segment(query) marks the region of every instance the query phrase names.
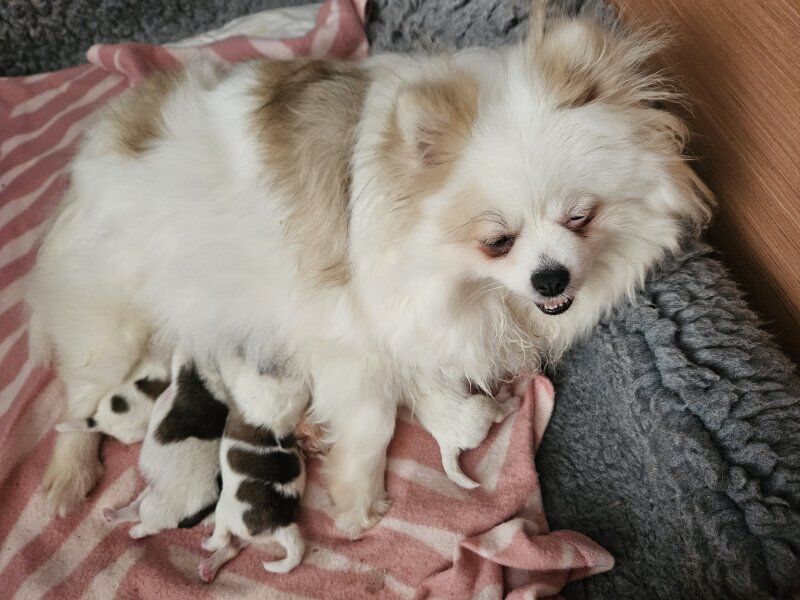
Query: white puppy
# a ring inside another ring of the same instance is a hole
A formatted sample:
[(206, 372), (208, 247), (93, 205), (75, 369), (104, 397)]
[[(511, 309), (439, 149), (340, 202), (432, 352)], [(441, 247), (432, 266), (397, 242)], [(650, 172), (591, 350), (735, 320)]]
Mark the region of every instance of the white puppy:
[(267, 372), (259, 373), (237, 359), (221, 361), (220, 370), (233, 400), (223, 436), (219, 457), (222, 475), (222, 493), (216, 508), (214, 533), (202, 545), (213, 554), (199, 565), (199, 573), (202, 580), (208, 582), (213, 580), (219, 568), (249, 543), (277, 542), (285, 549), (286, 556), (279, 560), (262, 563), (265, 570), (277, 573), (289, 572), (300, 563), (304, 554), (305, 544), (296, 522), (306, 477), (303, 459), (294, 431), (303, 416), (309, 400), (309, 390), (303, 382), (292, 378), (282, 367), (279, 374), (274, 367)]
[(72, 420), (57, 424), (54, 428), (60, 432), (101, 433), (115, 438), (125, 444), (132, 444), (144, 439), (155, 402), (169, 385), (169, 373), (165, 365), (147, 359), (133, 373), (125, 383), (105, 396), (100, 402), (94, 415), (83, 419)]
[[(681, 155), (687, 129), (662, 106), (674, 95), (660, 77), (646, 73), (642, 64), (657, 46), (641, 37), (581, 20), (552, 20), (544, 28), (539, 14), (527, 43), (434, 56), (375, 56), (359, 64), (306, 59), (245, 64), (224, 74), (201, 64), (179, 74), (159, 76), (114, 102), (88, 134), (72, 168), (72, 185), (42, 246), (31, 280), (32, 347), (53, 353), (67, 387), (70, 419), (92, 416), (100, 399), (123, 380), (144, 341), (154, 334), (202, 359), (241, 348), (253, 366), (266, 361), (277, 343), (294, 357), (305, 381), (313, 382), (313, 414), (326, 425), (333, 444), (325, 466), (341, 529), (355, 537), (386, 509), (383, 476), (398, 403), (406, 402), (450, 454), (484, 436), (499, 411), (490, 397), (469, 390), (489, 390), (499, 378), (537, 367), (542, 356), (557, 357), (577, 335), (591, 330), (602, 314), (641, 285), (648, 268), (677, 246), (686, 227), (698, 227), (709, 215), (706, 192)], [(79, 501), (93, 484), (99, 468), (96, 445), (60, 436), (45, 482), (48, 497), (64, 511)]]
[(203, 521), (213, 513), (220, 493), (221, 479), (218, 459), (220, 442), (228, 411), (221, 383), (210, 369), (198, 369), (195, 363), (176, 353), (172, 368), (172, 384), (157, 400), (139, 458), (139, 468), (148, 485), (133, 502), (119, 510), (106, 509), (103, 514), (108, 522), (113, 523), (132, 521), (138, 523), (129, 531), (131, 538), (141, 538), (166, 529), (192, 527)]

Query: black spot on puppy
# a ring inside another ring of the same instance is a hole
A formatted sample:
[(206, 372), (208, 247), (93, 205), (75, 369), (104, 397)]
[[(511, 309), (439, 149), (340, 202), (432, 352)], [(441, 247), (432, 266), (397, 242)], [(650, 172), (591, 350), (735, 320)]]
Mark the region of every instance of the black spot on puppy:
[(155, 438), (163, 444), (178, 442), (193, 437), (203, 440), (210, 440), (222, 437), (228, 412), (227, 406), (215, 398), (207, 388), (193, 363), (189, 363), (180, 369), (176, 384), (176, 394), (172, 407), (156, 429)]
[(234, 406), (232, 406), (225, 428), (225, 437), (246, 443), (250, 445), (262, 447), (274, 447), (280, 443), (273, 432), (269, 427), (256, 425), (246, 422), (241, 412)]
[(128, 412), (130, 407), (128, 401), (123, 397), (119, 395), (114, 395), (111, 399), (111, 408), (112, 412), (119, 414), (123, 413)]
[(228, 451), (227, 458), (228, 463), (234, 471), (253, 479), (283, 484), (291, 482), (301, 474), (301, 466), (299, 458), (296, 453), (279, 450), (268, 452), (264, 454), (234, 447)]
[(249, 479), (241, 482), (236, 493), (236, 499), (251, 506), (243, 513), (243, 521), (252, 536), (286, 526), (296, 522), (299, 511), (300, 503), (300, 495), (285, 495), (272, 483), (259, 480)]
[(153, 400), (157, 399), (169, 385), (169, 380), (158, 379), (145, 377), (137, 380), (135, 384), (138, 390)]
[(202, 522), (207, 517), (214, 511), (217, 503), (217, 499), (202, 508), (193, 514), (185, 517), (179, 521), (177, 527), (180, 528), (191, 528)]
[(91, 417), (87, 417), (89, 418), (86, 418), (86, 422), (87, 428), (92, 429), (96, 427), (97, 423), (95, 419)]

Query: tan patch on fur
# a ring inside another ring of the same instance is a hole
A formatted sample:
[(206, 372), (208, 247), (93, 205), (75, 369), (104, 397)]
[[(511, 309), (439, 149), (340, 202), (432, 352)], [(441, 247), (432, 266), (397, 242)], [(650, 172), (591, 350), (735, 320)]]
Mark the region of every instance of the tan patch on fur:
[(533, 31), (529, 38), (529, 53), (543, 80), (555, 95), (561, 108), (570, 108), (580, 106), (598, 100), (620, 104), (636, 105), (673, 100), (676, 95), (661, 75), (647, 72), (644, 68), (645, 62), (664, 45), (663, 37), (652, 32), (635, 33), (612, 29), (589, 19), (553, 18), (543, 31)]
[(264, 160), (290, 200), (284, 225), (287, 238), (300, 247), (300, 271), (322, 286), (345, 285), (350, 276), (347, 252), (349, 209), (351, 189), (351, 164), (356, 126), (359, 122), (369, 81), (366, 71), (355, 64), (321, 60), (300, 59), (287, 61), (265, 61), (258, 67), (258, 82), (253, 91), (260, 107), (253, 117), (263, 149)]
[(115, 130), (115, 139), (118, 150), (126, 155), (137, 156), (144, 152), (154, 140), (164, 135), (163, 107), (166, 100), (172, 92), (185, 78), (184, 71), (156, 73), (121, 97), (109, 107), (110, 119)]
[(414, 83), (400, 91), (394, 111), (390, 115), (379, 151), (382, 170), (386, 182), (396, 191), (392, 209), (397, 218), (397, 227), (404, 227), (418, 216), (419, 200), (445, 185), (452, 170), (453, 164), (464, 149), (477, 115), (478, 105), (478, 83), (466, 73), (453, 72), (448, 78)]

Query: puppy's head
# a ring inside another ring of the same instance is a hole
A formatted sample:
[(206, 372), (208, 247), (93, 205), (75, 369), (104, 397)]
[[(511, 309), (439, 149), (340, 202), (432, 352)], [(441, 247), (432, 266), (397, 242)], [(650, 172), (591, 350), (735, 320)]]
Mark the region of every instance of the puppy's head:
[(168, 385), (168, 381), (155, 378), (141, 377), (132, 384), (125, 385), (102, 399), (95, 414), (91, 417), (63, 422), (56, 425), (55, 429), (60, 432), (102, 433), (115, 438), (125, 444), (131, 444), (144, 440), (155, 400)]
[(627, 34), (585, 20), (563, 19), (531, 32), (525, 45), (496, 51), (474, 51), (454, 56), (444, 74), (420, 79), (401, 89), (386, 136), (386, 154), (393, 163), (392, 181), (399, 182), (395, 215), (406, 214), (405, 230), (414, 230), (415, 243), (425, 248), (428, 261), (477, 286), (488, 280), (537, 307), (530, 313), (544, 325), (560, 322), (581, 305), (594, 316), (640, 284), (648, 268), (668, 251), (676, 249), (683, 231), (702, 226), (709, 217), (710, 195), (682, 157), (687, 131), (682, 121), (662, 107), (675, 96), (661, 77), (644, 71), (644, 62), (659, 46), (647, 37)]

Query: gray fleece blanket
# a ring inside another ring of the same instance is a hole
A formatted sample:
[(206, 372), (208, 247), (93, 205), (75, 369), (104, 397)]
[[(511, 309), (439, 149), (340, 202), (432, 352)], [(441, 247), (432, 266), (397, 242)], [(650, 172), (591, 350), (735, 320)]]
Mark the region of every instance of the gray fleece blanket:
[[(681, 253), (662, 264), (636, 299), (600, 324), (589, 338), (577, 344), (552, 374), (558, 391), (555, 411), (537, 458), (546, 509), (552, 528), (572, 528), (590, 535), (614, 554), (618, 564), (611, 572), (572, 583), (563, 593), (569, 599), (713, 599), (800, 598), (800, 386), (792, 365), (766, 335), (712, 249), (698, 241), (689, 241)], [(29, 1), (0, 2), (0, 74), (19, 74), (56, 69), (82, 61), (82, 54), (93, 41), (168, 41), (198, 32), (245, 13), (275, 5), (299, 4), (291, 0), (177, 0), (130, 3), (117, 0)], [(504, 44), (523, 36), (530, 0), (376, 0), (367, 30), (376, 52)], [(602, 0), (551, 0), (552, 10), (585, 14), (614, 24), (615, 15)]]

